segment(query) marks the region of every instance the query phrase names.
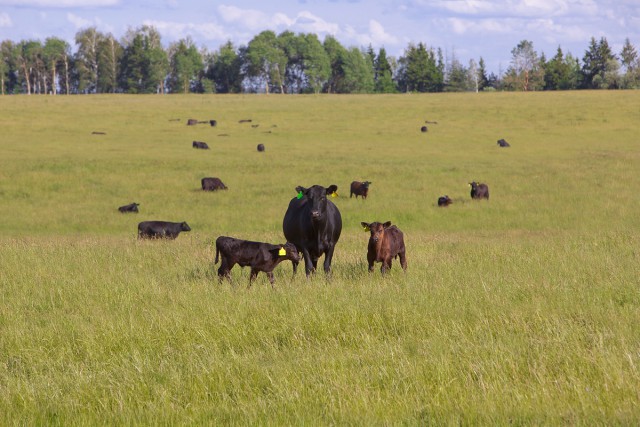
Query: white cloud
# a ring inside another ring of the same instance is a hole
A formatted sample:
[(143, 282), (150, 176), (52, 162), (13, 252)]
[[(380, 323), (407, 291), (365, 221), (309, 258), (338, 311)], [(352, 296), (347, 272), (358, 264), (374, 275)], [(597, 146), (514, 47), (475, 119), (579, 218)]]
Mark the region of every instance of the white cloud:
[(207, 40), (224, 40), (231, 37), (222, 27), (212, 23), (194, 24), (196, 23), (183, 23), (163, 21), (154, 21), (146, 20), (142, 23), (145, 25), (152, 25), (165, 37), (176, 40), (191, 36), (195, 39), (200, 38), (193, 35), (200, 36)]
[(13, 25), (12, 21), (9, 15), (8, 14), (3, 12), (4, 13), (0, 13), (0, 28), (7, 27), (12, 27)]
[(93, 23), (92, 21), (91, 21), (76, 15), (72, 13), (67, 13), (67, 20), (71, 23), (78, 29), (88, 27), (94, 24)]
[(60, 8), (87, 7), (93, 7), (112, 6), (120, 4), (120, 0), (0, 0), (0, 5), (7, 6), (26, 6), (37, 7)]
[(251, 30), (261, 30), (268, 26), (270, 22), (268, 15), (257, 10), (247, 9), (241, 9), (235, 6), (219, 5), (218, 10), (223, 20), (228, 23), (239, 24)]
[(369, 24), (369, 29), (371, 37), (373, 44), (378, 45), (384, 45), (388, 44), (393, 45), (399, 42), (398, 38), (386, 32), (383, 26), (379, 22), (375, 20), (371, 20)]
[(337, 24), (328, 22), (308, 11), (301, 11), (293, 21), (296, 28), (303, 32), (322, 33), (336, 35), (339, 31), (339, 25)]

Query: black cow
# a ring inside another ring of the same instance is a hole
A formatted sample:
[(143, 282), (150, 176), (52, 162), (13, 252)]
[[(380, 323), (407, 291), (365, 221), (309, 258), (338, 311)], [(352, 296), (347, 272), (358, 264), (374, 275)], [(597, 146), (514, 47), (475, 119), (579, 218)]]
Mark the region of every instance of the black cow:
[(187, 232), (192, 230), (191, 229), (186, 222), (182, 222), (152, 221), (146, 221), (138, 223), (138, 239), (150, 239), (157, 238), (174, 239), (183, 231)]
[(469, 184), (471, 188), (470, 194), (472, 199), (483, 199), (481, 198), (489, 199), (489, 190), (487, 185), (483, 183), (478, 183), (474, 181), (470, 183)]
[[(301, 186), (295, 187), (299, 195), (291, 200), (283, 220), (283, 231), (287, 241), (294, 243), (298, 250), (303, 253), (305, 264), (305, 269), (307, 277), (316, 270), (318, 260), (320, 256), (324, 255), (324, 269), (326, 274), (330, 274), (332, 257), (342, 229), (342, 219), (338, 208), (327, 197), (337, 195), (337, 185), (332, 185), (326, 188), (319, 185), (315, 185), (309, 188), (305, 188)], [(293, 261), (293, 270), (295, 275), (298, 263)]]
[(503, 139), (499, 139), (497, 142), (497, 146), (498, 145), (501, 147), (510, 147), (510, 145), (507, 141)]
[(202, 191), (207, 191), (226, 190), (228, 189), (225, 185), (219, 178), (215, 177), (206, 177), (201, 180)]
[(226, 277), (230, 280), (230, 271), (236, 263), (242, 267), (249, 266), (251, 270), (249, 281), (249, 287), (259, 272), (265, 272), (267, 275), (272, 286), (275, 281), (273, 274), (274, 268), (281, 262), (285, 260), (290, 260), (295, 263), (299, 263), (300, 257), (297, 248), (293, 243), (288, 242), (282, 245), (278, 245), (260, 242), (242, 240), (230, 237), (221, 236), (216, 239), (216, 255), (214, 264), (218, 263), (219, 255), (222, 256), (221, 265), (218, 270), (219, 281)]
[(139, 204), (134, 202), (130, 204), (122, 206), (118, 208), (119, 212), (124, 213), (137, 213), (139, 212), (138, 208)]
[(198, 120), (196, 119), (188, 119), (187, 121), (187, 125), (189, 126), (193, 126), (198, 124)]
[(217, 125), (217, 121), (215, 120), (209, 120), (209, 123), (211, 127), (215, 127)]
[(381, 273), (383, 274), (392, 267), (392, 260), (399, 257), (401, 266), (405, 272), (407, 268), (406, 251), (402, 231), (389, 221), (384, 223), (376, 222), (369, 223), (365, 222), (360, 222), (364, 230), (370, 232), (370, 238), (368, 244), (368, 249), (367, 256), (369, 273), (373, 271), (375, 262), (382, 262)]
[(450, 199), (448, 195), (446, 195), (438, 198), (438, 206), (442, 207), (446, 207), (454, 202)]
[(257, 147), (257, 151), (259, 152), (263, 152), (265, 151), (265, 147), (264, 144), (258, 144)]
[(427, 126), (422, 126), (421, 128), (421, 132), (425, 133), (425, 132), (429, 131), (428, 130)]
[(363, 199), (367, 199), (369, 186), (372, 183), (368, 181), (361, 182), (359, 181), (354, 181), (351, 183), (350, 190), (350, 199), (355, 193), (357, 199), (358, 196), (362, 196)]
[(207, 143), (198, 141), (193, 141), (192, 146), (193, 148), (200, 149), (209, 149), (209, 147)]

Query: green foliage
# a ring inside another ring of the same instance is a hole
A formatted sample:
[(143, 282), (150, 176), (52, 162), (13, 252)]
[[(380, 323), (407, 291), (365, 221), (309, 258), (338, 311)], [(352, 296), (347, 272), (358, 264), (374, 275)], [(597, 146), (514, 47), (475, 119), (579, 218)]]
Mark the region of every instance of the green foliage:
[(442, 91), (444, 84), (444, 75), (443, 70), (436, 59), (436, 55), (433, 49), (428, 50), (422, 42), (417, 45), (410, 44), (403, 57), (400, 60), (400, 67), (398, 79), (398, 84), (401, 90), (407, 92), (435, 92)]
[[(170, 96), (2, 97), (0, 152), (0, 412), (6, 425), (236, 425), (388, 425), (392, 424), (535, 425), (636, 425), (640, 420), (640, 360), (639, 223), (637, 122), (638, 100), (635, 92), (567, 92), (275, 97), (219, 96)], [(217, 282), (213, 240), (220, 235), (282, 243), (281, 220), (297, 185), (337, 184), (344, 228), (335, 254), (332, 279), (292, 277), (289, 263), (277, 267), (275, 290), (262, 275), (248, 291), (248, 271), (235, 267), (231, 284)], [(387, 277), (366, 273), (366, 236), (359, 223), (392, 220), (405, 234), (409, 267), (405, 275), (395, 265)], [(187, 221), (193, 230), (172, 241), (137, 241), (136, 223), (153, 219)], [(466, 184), (473, 179), (489, 184), (491, 201), (471, 201)], [(367, 201), (347, 197), (349, 183), (356, 179), (373, 181)], [(202, 176), (219, 176), (230, 189), (206, 194), (198, 188)], [(218, 127), (184, 125), (187, 117), (218, 119)], [(121, 215), (115, 208), (134, 201), (140, 203), (139, 215)], [(447, 208), (437, 208), (436, 198), (447, 193), (455, 202)], [(208, 141), (211, 151), (192, 150), (191, 140)], [(418, 131), (425, 118), (436, 122), (426, 136)], [(508, 139), (510, 149), (496, 147), (497, 138)], [(237, 122), (251, 117), (257, 129)], [(266, 143), (265, 153), (254, 151), (258, 142)]]

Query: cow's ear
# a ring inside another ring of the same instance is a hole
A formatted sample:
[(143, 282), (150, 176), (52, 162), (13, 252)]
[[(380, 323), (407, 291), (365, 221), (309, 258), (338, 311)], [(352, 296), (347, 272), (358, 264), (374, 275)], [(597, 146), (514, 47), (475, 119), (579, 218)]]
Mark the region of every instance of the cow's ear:
[(390, 222), (392, 221), (388, 221), (383, 224), (383, 228), (385, 228), (385, 229), (391, 226), (392, 223)]
[(331, 195), (332, 194), (336, 193), (337, 189), (338, 189), (337, 185), (331, 185), (327, 188), (326, 189), (326, 193)]
[(297, 186), (295, 189), (296, 193), (303, 192), (303, 193), (306, 192), (307, 189), (301, 186)]
[(369, 224), (365, 222), (361, 222), (361, 224), (365, 232), (369, 232), (370, 230), (370, 226)]

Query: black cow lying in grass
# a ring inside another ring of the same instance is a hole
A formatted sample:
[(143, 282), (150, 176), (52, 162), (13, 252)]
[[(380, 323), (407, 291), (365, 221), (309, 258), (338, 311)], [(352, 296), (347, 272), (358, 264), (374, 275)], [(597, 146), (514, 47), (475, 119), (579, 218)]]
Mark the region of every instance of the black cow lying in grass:
[(499, 139), (497, 142), (497, 146), (498, 145), (501, 147), (510, 147), (510, 145), (507, 141), (503, 139)]
[(139, 204), (134, 202), (130, 204), (122, 206), (118, 208), (119, 212), (124, 213), (137, 213), (139, 212), (138, 208)]
[(146, 221), (138, 223), (138, 239), (152, 239), (157, 238), (174, 239), (183, 231), (187, 232), (192, 230), (191, 229), (186, 222), (176, 223), (178, 222), (154, 221)]
[(242, 267), (248, 266), (251, 267), (249, 282), (249, 288), (252, 282), (257, 276), (258, 272), (265, 272), (267, 275), (271, 284), (274, 285), (275, 280), (272, 272), (279, 263), (285, 260), (289, 260), (298, 264), (300, 257), (298, 251), (293, 243), (288, 242), (283, 245), (278, 245), (260, 242), (242, 240), (230, 237), (221, 236), (216, 239), (216, 255), (214, 264), (218, 263), (219, 257), (221, 254), (221, 265), (218, 270), (219, 281), (226, 276), (230, 281), (230, 271), (236, 263)]
[(206, 177), (201, 179), (201, 186), (203, 191), (207, 191), (226, 190), (227, 188), (225, 184), (217, 177)]
[(209, 147), (207, 143), (198, 141), (193, 141), (192, 146), (193, 148), (200, 149), (209, 149)]
[(438, 206), (442, 207), (446, 207), (454, 202), (450, 199), (448, 195), (446, 195), (438, 198)]

